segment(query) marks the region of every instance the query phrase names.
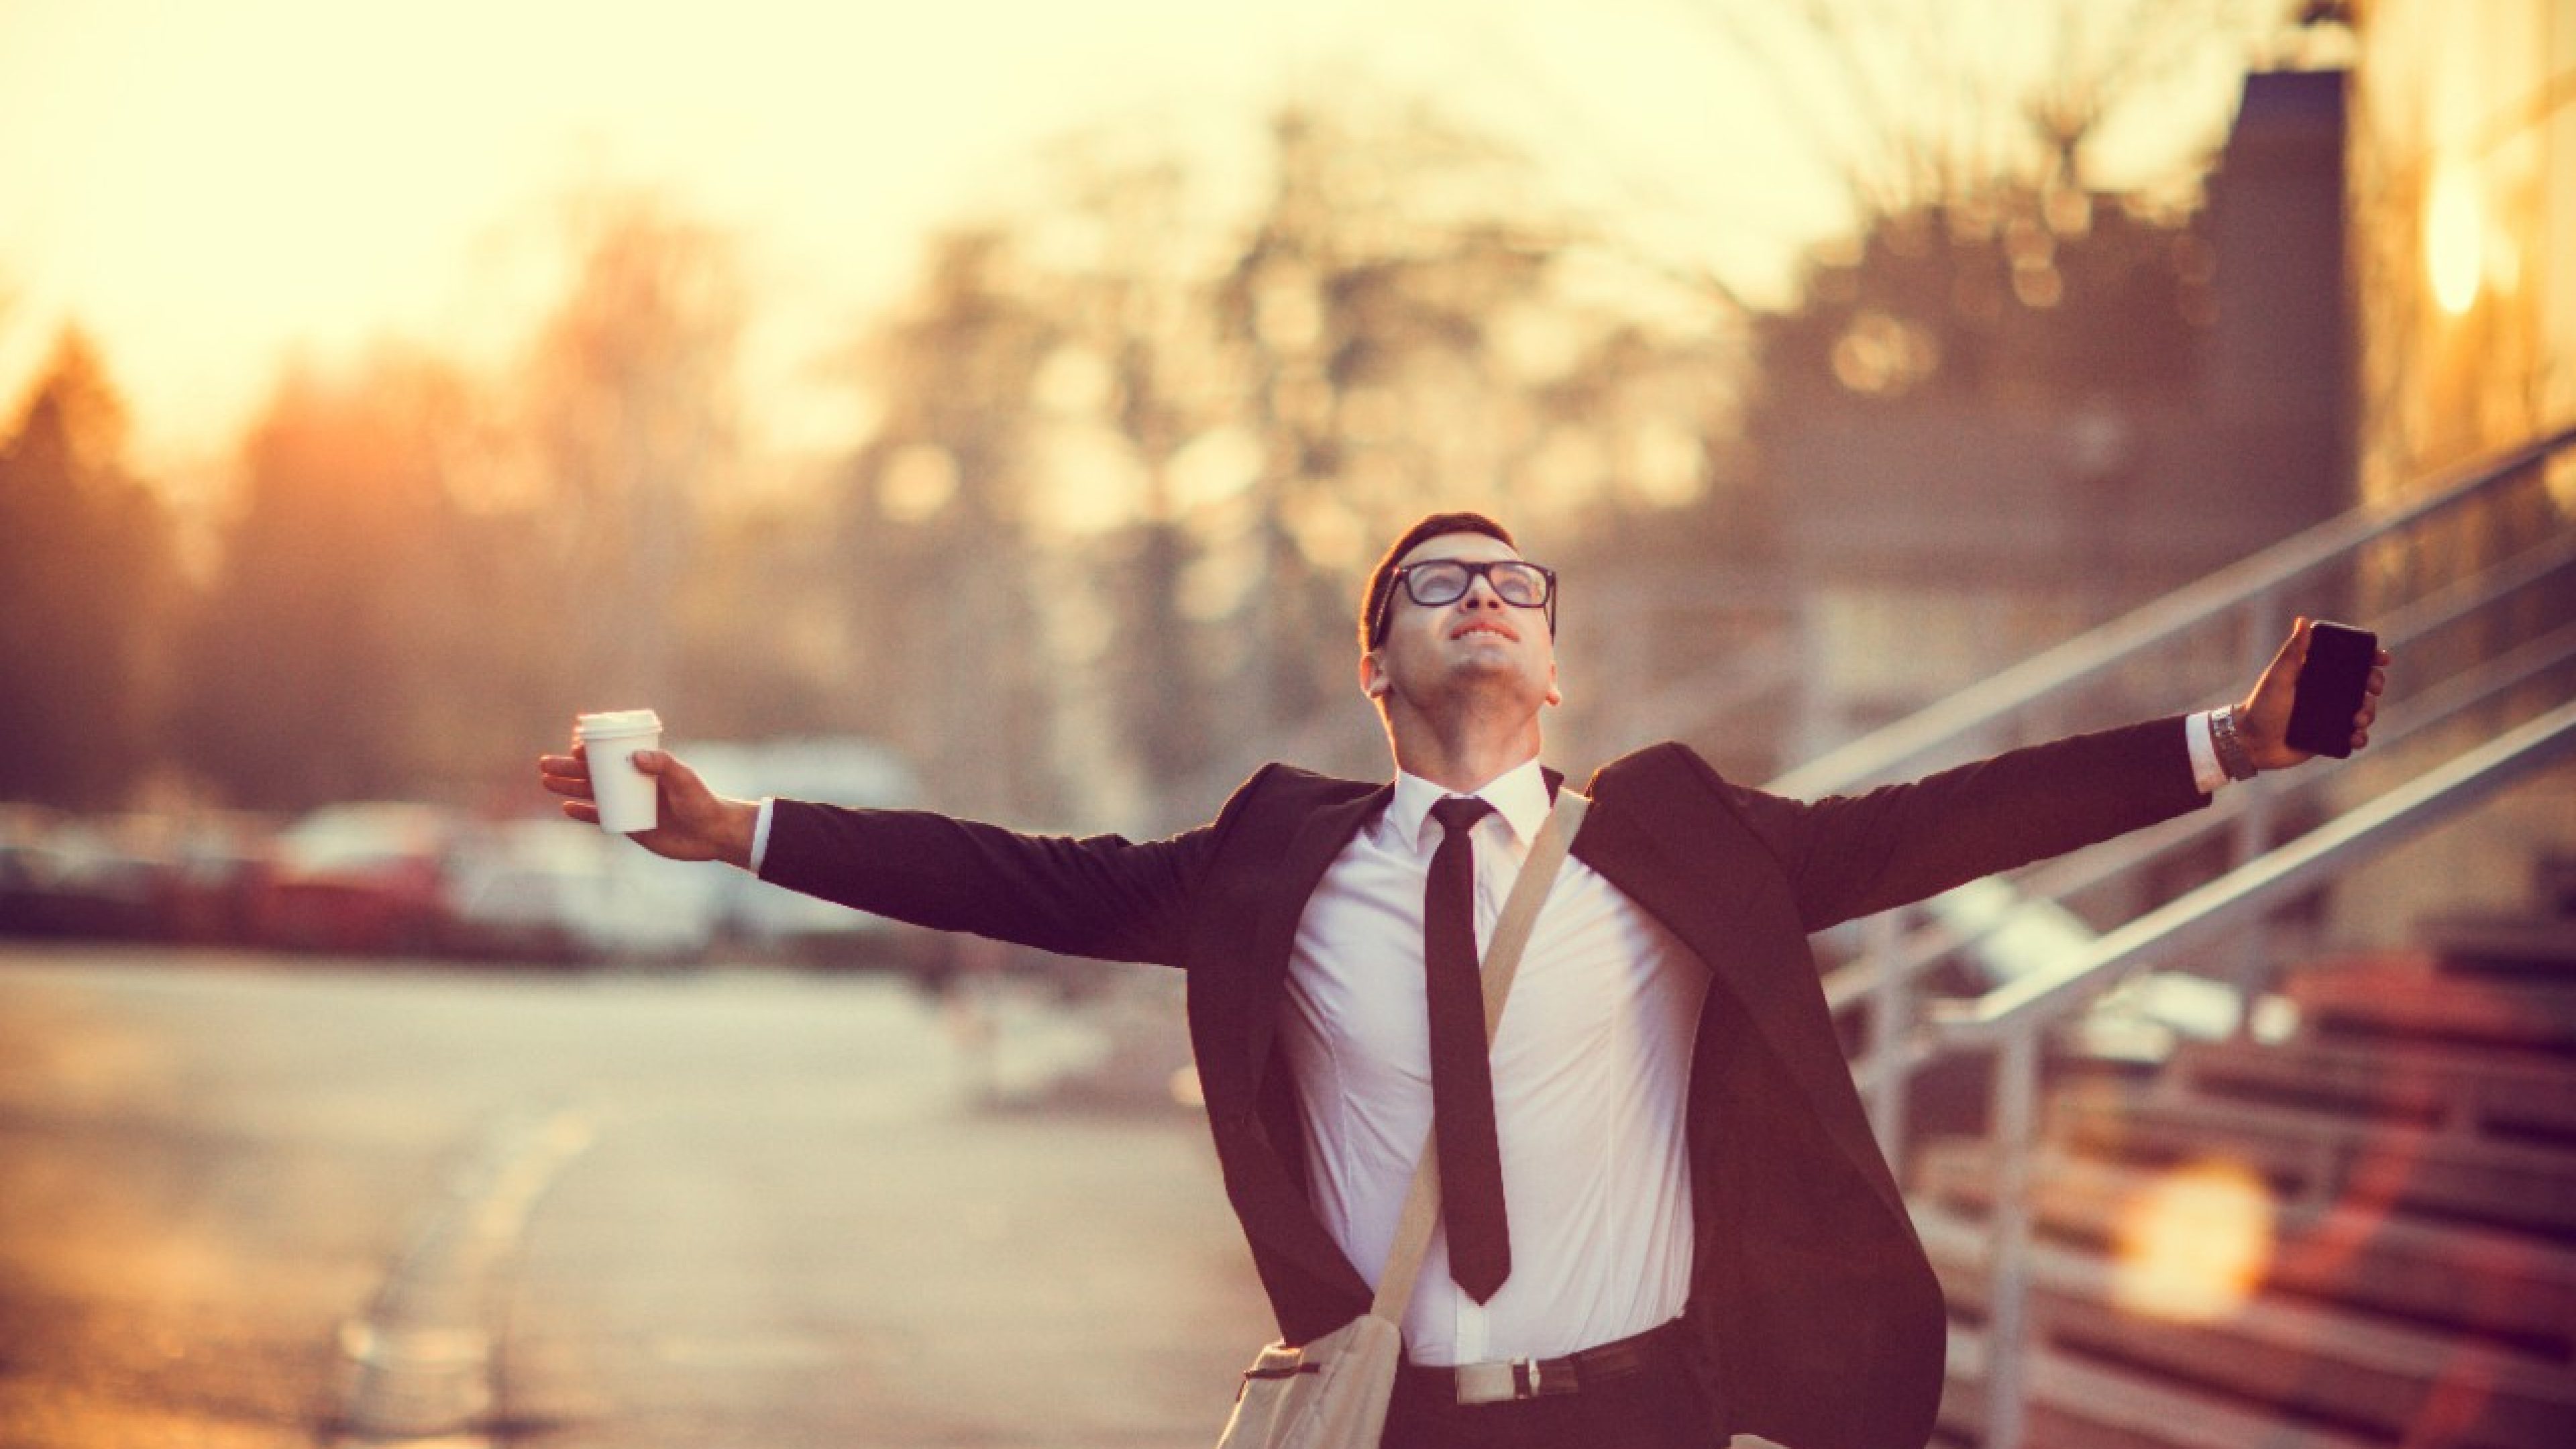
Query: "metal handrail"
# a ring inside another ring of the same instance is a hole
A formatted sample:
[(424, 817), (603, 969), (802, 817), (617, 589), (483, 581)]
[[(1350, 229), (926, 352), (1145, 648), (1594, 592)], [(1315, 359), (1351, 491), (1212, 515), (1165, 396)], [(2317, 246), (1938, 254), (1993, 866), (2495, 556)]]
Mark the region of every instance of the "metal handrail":
[(2321, 827), (2100, 937), (2090, 949), (2054, 969), (2021, 978), (1971, 1001), (1937, 1003), (1931, 1017), (1934, 1032), (1948, 1044), (1991, 1048), (2012, 1032), (2051, 1026), (2133, 971), (2214, 942), (2403, 836), (2478, 803), (2527, 774), (2576, 756), (2576, 703), (2567, 703), (2344, 814)]
[(2005, 669), (1982, 683), (1839, 747), (1774, 779), (1765, 788), (1795, 798), (1812, 798), (1895, 777), (2024, 710), (2097, 679), (2142, 653), (2342, 560), (2374, 541), (2461, 503), (2576, 442), (2576, 423), (2440, 474), (2424, 489), (2396, 502), (2354, 509), (2250, 555), (2182, 589)]
[[(2241, 789), (2225, 793), (2211, 808), (2182, 815), (2087, 851), (2041, 865), (2017, 881), (2025, 900), (2059, 904), (2225, 829), (2248, 809), (2249, 791)], [(2374, 748), (2381, 754), (2529, 680), (2576, 659), (2576, 622), (2571, 622), (2407, 699), (2405, 711), (2374, 731)], [(1829, 1009), (1838, 1014), (1867, 1000), (1882, 973), (1892, 971), (1911, 981), (1954, 954), (1974, 946), (2000, 928), (2000, 918), (1969, 929), (1939, 922), (1905, 933), (1891, 958), (1863, 957), (1828, 970), (1823, 984)], [(2314, 792), (2334, 777), (2319, 771), (2295, 776), (2272, 775), (2250, 789), (2266, 791), (2276, 800)]]

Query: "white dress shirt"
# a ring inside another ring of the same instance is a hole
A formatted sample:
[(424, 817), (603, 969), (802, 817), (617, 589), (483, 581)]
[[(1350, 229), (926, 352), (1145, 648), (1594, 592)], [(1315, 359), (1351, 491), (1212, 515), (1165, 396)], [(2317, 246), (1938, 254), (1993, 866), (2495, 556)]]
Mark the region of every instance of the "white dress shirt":
[[(1436, 1229), (1403, 1325), (1410, 1359), (1430, 1366), (1562, 1354), (1642, 1333), (1678, 1316), (1686, 1303), (1693, 1252), (1685, 1108), (1692, 1046), (1706, 979), (1700, 963), (1653, 919), (1587, 865), (1567, 859), (1538, 917), (1492, 1049), (1495, 1106), (1512, 1253), (1510, 1278), (1481, 1306), (1451, 1282), (1444, 1231)], [(1301, 1103), (1313, 1204), (1348, 1258), (1373, 1282), (1387, 1261), (1398, 1216), (1432, 1124), (1423, 935), (1424, 881), (1443, 832), (1427, 811), (1446, 792), (1417, 777), (1399, 774), (1391, 806), (1340, 852), (1305, 908), (1292, 953), (1281, 1036)], [(1480, 955), (1550, 802), (1535, 760), (1475, 791), (1497, 809), (1475, 826), (1477, 935)]]

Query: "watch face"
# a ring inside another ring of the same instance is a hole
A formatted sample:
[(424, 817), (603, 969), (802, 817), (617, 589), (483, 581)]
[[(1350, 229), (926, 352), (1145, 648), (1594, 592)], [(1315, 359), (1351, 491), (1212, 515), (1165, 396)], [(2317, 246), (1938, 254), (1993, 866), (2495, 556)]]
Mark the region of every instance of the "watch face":
[(2211, 743), (2223, 772), (2232, 780), (2243, 780), (2251, 777), (2255, 772), (2235, 727), (2232, 708), (2222, 708), (2212, 712), (2210, 719)]

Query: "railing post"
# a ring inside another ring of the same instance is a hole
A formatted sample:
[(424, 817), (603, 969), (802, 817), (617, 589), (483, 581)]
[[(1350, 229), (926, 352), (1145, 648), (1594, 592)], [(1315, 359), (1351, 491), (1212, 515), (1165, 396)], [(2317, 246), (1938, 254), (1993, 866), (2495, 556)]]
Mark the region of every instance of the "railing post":
[(1865, 950), (1874, 967), (1870, 998), (1868, 1059), (1873, 1069), (1867, 1107), (1882, 1152), (1900, 1184), (1903, 1180), (1903, 1144), (1907, 1129), (1906, 1109), (1911, 1073), (1907, 1066), (1907, 1039), (1912, 1027), (1912, 994), (1902, 969), (1903, 907), (1879, 913), (1868, 921)]
[[(2241, 643), (2243, 664), (2239, 676), (2249, 683), (2261, 675), (2286, 635), (2285, 621), (2277, 589), (2264, 589), (2247, 602)], [(2268, 791), (2254, 794), (2234, 825), (2229, 863), (2231, 869), (2263, 853), (2270, 845), (2273, 810)]]
[[(2286, 635), (2286, 622), (2277, 587), (2260, 591), (2248, 602), (2242, 646), (2245, 663), (2240, 676), (2250, 683), (2260, 675)], [(2259, 779), (2231, 786), (2249, 792), (2245, 807), (2232, 828), (2228, 867), (2232, 870), (2253, 860), (2271, 848), (2276, 810), (2275, 792)], [(2226, 974), (2239, 993), (2238, 1034), (2250, 1028), (2256, 995), (2269, 976), (2269, 943), (2265, 926), (2258, 922), (2248, 928), (2237, 943), (2234, 962)]]
[(2039, 1023), (2016, 1026), (1997, 1047), (1991, 1123), (1998, 1167), (1990, 1225), (1989, 1304), (1986, 1328), (1986, 1410), (1983, 1449), (2021, 1449), (2025, 1428), (2026, 1351), (2031, 1245), (2031, 1205), (2039, 1075)]

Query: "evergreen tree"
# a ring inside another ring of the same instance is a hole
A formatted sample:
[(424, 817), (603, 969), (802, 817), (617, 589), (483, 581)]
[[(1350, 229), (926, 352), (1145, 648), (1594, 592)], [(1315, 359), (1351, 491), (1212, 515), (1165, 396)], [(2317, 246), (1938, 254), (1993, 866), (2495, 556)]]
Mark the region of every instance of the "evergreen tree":
[(66, 332), (17, 423), (0, 446), (0, 797), (91, 810), (121, 803), (150, 762), (159, 681), (153, 644), (176, 585), (171, 517), (157, 494), (125, 470), (126, 413), (92, 347), (76, 332)]

